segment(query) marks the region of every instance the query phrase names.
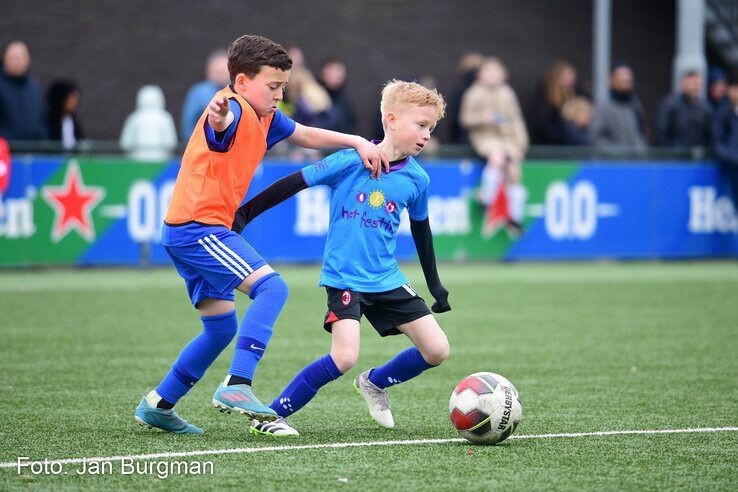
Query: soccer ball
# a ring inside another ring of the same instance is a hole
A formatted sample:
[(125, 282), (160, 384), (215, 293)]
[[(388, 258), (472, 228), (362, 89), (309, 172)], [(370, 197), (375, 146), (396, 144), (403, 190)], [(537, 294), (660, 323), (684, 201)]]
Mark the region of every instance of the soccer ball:
[(518, 426), (522, 417), (522, 404), (519, 398), (518, 392), (512, 383), (503, 376), (488, 372), (477, 372), (463, 379), (455, 388), (450, 398), (449, 411), (452, 424), (458, 431), (461, 436), (475, 444), (497, 444), (510, 436)]

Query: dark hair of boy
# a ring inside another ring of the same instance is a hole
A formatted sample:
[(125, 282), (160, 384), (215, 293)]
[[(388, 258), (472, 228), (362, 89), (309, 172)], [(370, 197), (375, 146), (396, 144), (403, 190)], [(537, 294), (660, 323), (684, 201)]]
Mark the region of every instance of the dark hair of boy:
[(231, 82), (235, 81), (236, 74), (243, 73), (249, 78), (254, 78), (260, 71), (263, 66), (269, 66), (284, 71), (291, 69), (292, 61), (284, 48), (271, 40), (257, 35), (243, 35), (231, 43), (228, 50), (228, 66)]

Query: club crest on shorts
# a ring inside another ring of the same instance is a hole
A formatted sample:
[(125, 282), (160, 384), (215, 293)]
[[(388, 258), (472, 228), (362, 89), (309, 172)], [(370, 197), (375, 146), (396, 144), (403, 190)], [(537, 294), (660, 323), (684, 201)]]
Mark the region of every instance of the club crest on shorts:
[(348, 306), (351, 302), (352, 298), (351, 293), (349, 290), (344, 290), (341, 296), (341, 301), (343, 305), (344, 306)]

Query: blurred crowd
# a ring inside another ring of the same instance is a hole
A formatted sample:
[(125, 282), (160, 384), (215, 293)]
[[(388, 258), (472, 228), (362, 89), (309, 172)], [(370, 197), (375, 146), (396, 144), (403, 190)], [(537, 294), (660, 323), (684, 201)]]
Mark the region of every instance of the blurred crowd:
[[(487, 162), (490, 188), (480, 190), (480, 200), (487, 201), (496, 180), (514, 184), (520, 181), (520, 165), (531, 142), (536, 144), (578, 146), (587, 145), (602, 149), (613, 148), (638, 153), (650, 145), (693, 150), (699, 155), (712, 155), (723, 161), (738, 165), (738, 79), (729, 80), (725, 71), (719, 67), (710, 68), (706, 82), (696, 69), (681, 74), (678, 92), (665, 95), (650, 128), (636, 89), (636, 75), (631, 67), (622, 63), (615, 65), (609, 76), (609, 98), (596, 104), (578, 82), (576, 67), (564, 61), (554, 62), (544, 74), (526, 121), (513, 88), (509, 85), (506, 67), (500, 59), (470, 52), (460, 59), (455, 90), (449, 96), (449, 136), (441, 143), (437, 138), (428, 150), (430, 154), (439, 143), (468, 144), (480, 158)], [(0, 137), (9, 140), (45, 140), (57, 142), (67, 149), (74, 149), (85, 136), (78, 114), (83, 92), (73, 80), (55, 80), (43, 91), (31, 74), (31, 56), (25, 42), (12, 40), (2, 48), (2, 69), (0, 73)], [(180, 141), (186, 143), (199, 117), (216, 91), (228, 84), (227, 52), (217, 49), (205, 62), (205, 78), (191, 87), (183, 102), (178, 130), (166, 106), (164, 93), (158, 86), (150, 85), (139, 88), (135, 108), (126, 120), (120, 136), (120, 146), (138, 160), (161, 160), (171, 156)], [(346, 90), (347, 68), (340, 59), (326, 59), (314, 74), (308, 67), (304, 53), (298, 46), (287, 48), (294, 63), (289, 86), (279, 109), (299, 123), (351, 133), (356, 133), (356, 113), (351, 95)], [(433, 87), (437, 84), (433, 76), (418, 77), (418, 82)]]

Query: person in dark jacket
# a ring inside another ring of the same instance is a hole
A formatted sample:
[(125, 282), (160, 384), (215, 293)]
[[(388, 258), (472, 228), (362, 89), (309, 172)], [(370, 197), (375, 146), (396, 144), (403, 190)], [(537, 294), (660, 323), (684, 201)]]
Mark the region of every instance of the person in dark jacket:
[(577, 86), (577, 74), (573, 65), (564, 61), (557, 61), (550, 67), (545, 76), (543, 83), (539, 88), (534, 101), (535, 109), (532, 134), (534, 142), (547, 145), (578, 145), (578, 142), (573, 142), (571, 132), (572, 128), (563, 113), (564, 106), (575, 97), (586, 97)]
[(50, 85), (47, 94), (47, 109), (48, 139), (60, 142), (65, 149), (71, 149), (75, 147), (78, 141), (84, 137), (81, 127), (77, 118), (77, 112), (81, 96), (79, 88), (74, 82), (66, 80), (57, 80)]
[(40, 140), (46, 138), (46, 129), (43, 112), (43, 99), (41, 90), (39, 86), (30, 75), (29, 70), (31, 60), (27, 46), (21, 41), (12, 41), (3, 48), (2, 67), (0, 74), (0, 136), (10, 140)]
[(716, 113), (719, 108), (727, 104), (727, 91), (728, 87), (727, 80), (727, 75), (724, 69), (720, 67), (711, 67), (708, 72), (707, 102), (714, 114)]
[(680, 92), (667, 97), (662, 103), (659, 112), (657, 126), (657, 143), (662, 146), (670, 147), (691, 148), (697, 147), (708, 148), (711, 143), (710, 133), (712, 124), (711, 117), (711, 111), (706, 102), (701, 99), (701, 94), (703, 86), (703, 78), (697, 70), (690, 70), (683, 75), (681, 81)]
[(713, 129), (712, 133), (714, 154), (721, 164), (721, 169), (731, 188), (734, 204), (738, 204), (738, 80), (733, 80), (728, 88), (728, 100), (718, 111), (713, 120)]
[(346, 67), (344, 63), (337, 59), (329, 59), (323, 63), (320, 73), (320, 83), (328, 93), (332, 102), (325, 128), (345, 133), (355, 133), (356, 129), (356, 119), (354, 107), (352, 102), (346, 93), (345, 89), (346, 79)]

